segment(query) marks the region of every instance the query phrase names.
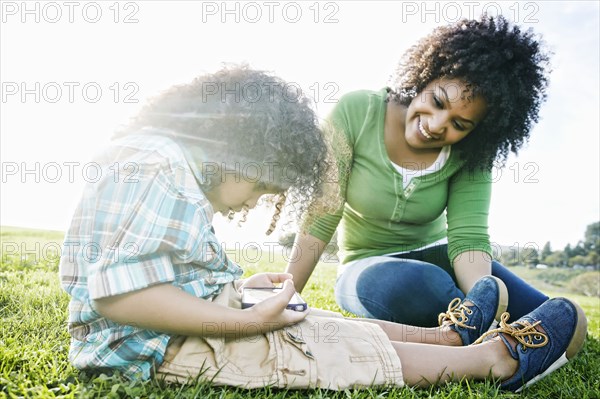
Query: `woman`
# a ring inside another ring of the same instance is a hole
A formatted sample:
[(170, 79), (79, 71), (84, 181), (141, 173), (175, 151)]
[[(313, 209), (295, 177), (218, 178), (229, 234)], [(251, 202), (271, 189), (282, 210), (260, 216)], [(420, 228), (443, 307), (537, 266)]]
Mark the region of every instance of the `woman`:
[(495, 162), (504, 162), (509, 151), (516, 152), (527, 138), (545, 97), (548, 59), (531, 32), (522, 32), (500, 16), (440, 27), (408, 50), (398, 68), (393, 89), (354, 92), (343, 97), (329, 117), (325, 129), (336, 141), (337, 157), (341, 168), (340, 181), (346, 205), (336, 213), (320, 219), (310, 226), (308, 234), (299, 235), (287, 271), (293, 274), (297, 289), (303, 288), (324, 248), (339, 224), (343, 257), (336, 286), (336, 299), (341, 307), (358, 315), (421, 326), (435, 326), (438, 315), (453, 298), (462, 298), (480, 277), (491, 274), (500, 278), (507, 285), (509, 297), (508, 310), (513, 317), (523, 316), (548, 298), (527, 284), (491, 258), (487, 221), (491, 189), (491, 168)]

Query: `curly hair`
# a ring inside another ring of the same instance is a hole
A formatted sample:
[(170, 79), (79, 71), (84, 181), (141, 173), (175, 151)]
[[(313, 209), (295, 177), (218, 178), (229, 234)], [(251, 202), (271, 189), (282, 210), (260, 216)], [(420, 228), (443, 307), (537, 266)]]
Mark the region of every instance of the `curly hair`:
[(549, 56), (543, 49), (541, 40), (536, 38), (531, 30), (523, 31), (517, 26), (513, 25), (501, 16), (495, 17), (482, 16), (480, 20), (463, 20), (454, 25), (439, 27), (412, 47), (404, 54), (394, 76), (390, 96), (393, 100), (406, 106), (433, 80), (444, 78), (462, 80), (473, 89), (473, 95), (482, 95), (487, 104), (487, 115), (468, 136), (455, 145), (469, 169), (479, 168), (490, 169), (496, 163), (504, 165), (510, 150), (516, 153), (527, 140), (533, 124), (537, 122), (540, 106), (545, 101), (549, 70)]
[[(200, 184), (203, 190), (209, 191), (220, 184), (225, 174), (235, 172), (237, 176), (257, 183), (261, 182), (280, 192), (282, 198), (288, 197), (287, 212), (298, 219), (323, 196), (323, 180), (329, 175), (328, 148), (309, 99), (303, 95), (299, 87), (263, 71), (253, 70), (246, 65), (226, 66), (218, 72), (198, 77), (188, 84), (174, 86), (148, 102), (136, 116), (115, 137), (132, 134), (149, 127), (162, 131), (185, 146), (196, 160), (204, 178)], [(273, 231), (274, 223), (280, 218), (281, 202), (274, 199), (270, 203), (278, 203), (269, 231)]]

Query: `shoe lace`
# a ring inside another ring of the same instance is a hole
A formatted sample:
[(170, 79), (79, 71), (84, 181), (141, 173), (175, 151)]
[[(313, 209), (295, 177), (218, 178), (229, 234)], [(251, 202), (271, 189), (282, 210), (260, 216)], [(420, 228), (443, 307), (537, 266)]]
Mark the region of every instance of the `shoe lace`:
[(467, 315), (471, 315), (473, 312), (470, 308), (465, 305), (461, 303), (461, 298), (454, 298), (450, 303), (447, 311), (439, 314), (438, 317), (438, 324), (441, 326), (445, 321), (450, 320), (454, 324), (461, 327), (471, 329), (476, 329), (476, 326), (469, 326), (464, 323), (469, 320)]
[[(533, 323), (529, 323), (528, 321), (516, 321), (509, 325), (508, 320), (510, 315), (507, 311), (501, 315), (501, 319), (499, 323), (500, 327), (489, 331), (485, 333), (474, 342), (473, 345), (483, 342), (485, 338), (493, 334), (502, 333), (509, 335), (522, 344), (524, 348), (540, 348), (548, 343), (548, 336), (542, 332), (538, 331), (535, 327), (539, 325), (542, 321), (537, 321)], [(537, 343), (533, 341), (538, 341)]]

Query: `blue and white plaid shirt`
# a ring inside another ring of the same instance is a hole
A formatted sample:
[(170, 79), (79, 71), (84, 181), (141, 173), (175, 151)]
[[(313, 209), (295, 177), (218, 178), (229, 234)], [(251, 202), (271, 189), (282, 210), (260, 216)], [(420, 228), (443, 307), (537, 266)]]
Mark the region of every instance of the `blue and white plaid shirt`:
[(60, 265), (61, 286), (70, 294), (68, 329), (72, 337), (69, 358), (78, 369), (118, 370), (131, 379), (149, 379), (154, 369), (162, 362), (170, 336), (166, 334), (118, 324), (101, 316), (93, 307), (92, 300), (127, 293), (157, 284), (170, 283), (197, 297), (210, 298), (220, 292), (223, 285), (239, 278), (243, 270), (227, 258), (212, 229), (213, 209), (197, 183), (203, 179), (187, 151), (171, 139), (156, 135), (139, 134), (126, 137), (116, 141), (94, 161), (99, 165), (97, 174), (86, 186), (65, 239)]

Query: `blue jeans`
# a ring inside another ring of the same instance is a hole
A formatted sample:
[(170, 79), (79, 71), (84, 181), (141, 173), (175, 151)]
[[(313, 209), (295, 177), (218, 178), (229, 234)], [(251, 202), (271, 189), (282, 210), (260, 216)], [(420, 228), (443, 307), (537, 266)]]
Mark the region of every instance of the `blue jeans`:
[[(360, 316), (385, 320), (411, 325), (427, 327), (437, 326), (438, 314), (447, 310), (448, 304), (455, 298), (464, 298), (464, 293), (458, 288), (456, 278), (447, 255), (447, 244), (393, 256), (375, 256), (354, 261), (342, 266), (335, 287), (336, 300), (341, 308)], [(510, 320), (515, 320), (536, 308), (548, 299), (546, 295), (531, 286), (498, 262), (492, 261), (492, 275), (502, 280), (507, 287), (509, 295), (508, 311), (511, 316)]]

